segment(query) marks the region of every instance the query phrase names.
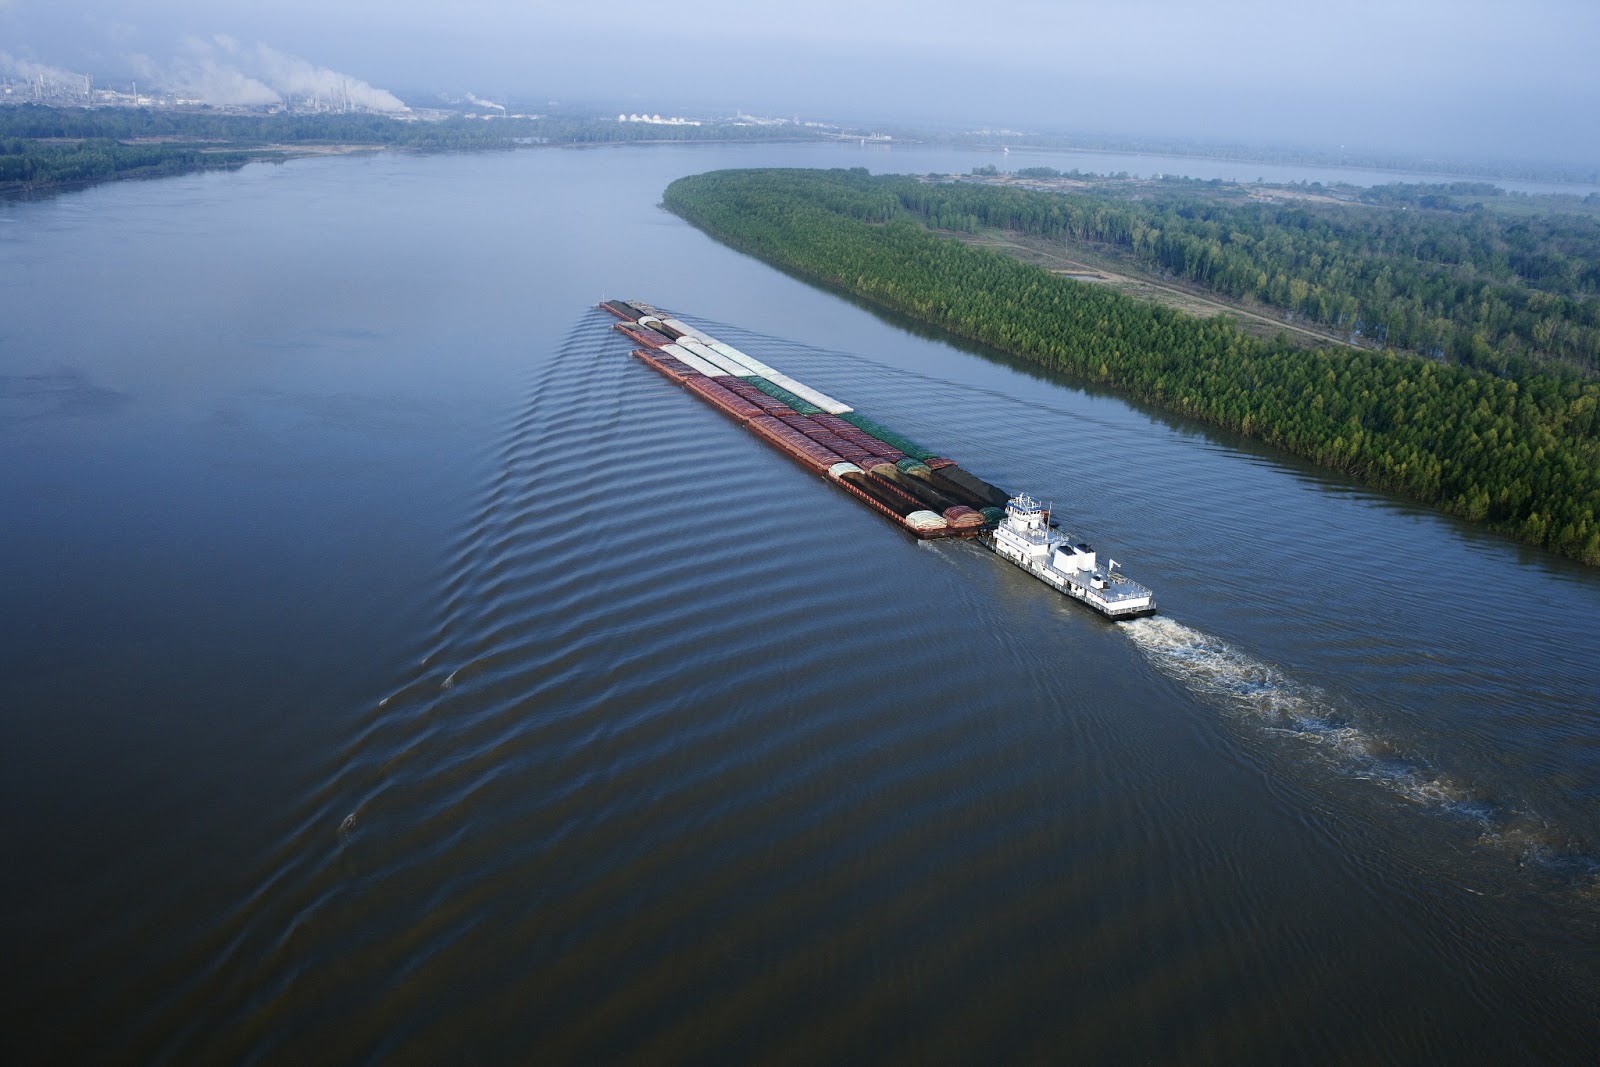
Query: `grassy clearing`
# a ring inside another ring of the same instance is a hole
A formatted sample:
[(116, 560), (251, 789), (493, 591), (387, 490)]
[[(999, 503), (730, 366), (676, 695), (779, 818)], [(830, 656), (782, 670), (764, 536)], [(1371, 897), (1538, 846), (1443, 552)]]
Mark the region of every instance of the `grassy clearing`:
[(954, 237), (972, 246), (992, 249), (1060, 275), (1090, 281), (1129, 296), (1201, 318), (1229, 315), (1243, 333), (1268, 340), (1283, 332), (1298, 344), (1314, 347), (1358, 347), (1338, 335), (1289, 322), (1259, 308), (1255, 309), (1149, 273), (1126, 259), (1104, 251), (1007, 231), (991, 230), (979, 234), (939, 231), (941, 236)]

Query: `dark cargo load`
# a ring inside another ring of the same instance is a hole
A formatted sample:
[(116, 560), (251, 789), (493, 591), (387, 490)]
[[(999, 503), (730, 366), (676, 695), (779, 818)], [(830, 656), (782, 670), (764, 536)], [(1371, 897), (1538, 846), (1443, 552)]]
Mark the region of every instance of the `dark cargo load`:
[(839, 480), (848, 483), (901, 518), (919, 510), (924, 510), (920, 504), (906, 499), (903, 495), (894, 492), (863, 473), (850, 472), (841, 475)]
[(911, 474), (964, 505), (979, 510), (990, 505), (988, 498), (972, 492), (942, 476), (943, 471), (929, 471), (925, 474)]
[(926, 504), (882, 475), (874, 472), (868, 472), (868, 477), (872, 484), (882, 492), (889, 494), (909, 505), (913, 505), (918, 510), (927, 510)]
[(1010, 499), (1011, 494), (972, 475), (960, 467), (953, 465), (933, 473), (933, 478), (943, 478), (979, 498), (988, 506), (1003, 508)]
[(928, 509), (940, 514), (953, 507), (959, 506), (960, 502), (938, 491), (930, 485), (910, 476), (888, 464), (880, 464), (870, 469), (873, 475), (891, 483), (921, 502)]

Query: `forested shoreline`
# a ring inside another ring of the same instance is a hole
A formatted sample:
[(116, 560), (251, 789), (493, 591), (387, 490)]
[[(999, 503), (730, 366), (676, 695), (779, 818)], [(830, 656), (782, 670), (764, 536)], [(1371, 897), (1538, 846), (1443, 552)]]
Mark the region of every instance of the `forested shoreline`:
[(130, 145), (106, 138), (64, 143), (36, 142), (17, 139), (0, 140), (0, 191), (45, 190), (123, 178), (166, 176), (203, 170), (236, 168), (262, 156), (251, 151), (210, 151), (189, 145), (145, 144)]
[(280, 158), (298, 148), (316, 150), (335, 145), (425, 151), (496, 151), (534, 144), (600, 145), (663, 141), (761, 141), (811, 139), (819, 135), (785, 127), (720, 125), (702, 126), (623, 123), (579, 115), (498, 118), (488, 121), (461, 116), (427, 121), (404, 121), (378, 114), (251, 114), (135, 108), (74, 109), (31, 105), (0, 107), (0, 192), (37, 193), (93, 182), (240, 166), (254, 159)]
[(282, 159), (294, 146), (316, 151), (331, 145), (412, 148), (422, 150), (509, 148), (516, 144), (500, 131), (484, 130), (484, 123), (403, 123), (381, 115), (253, 115), (144, 109), (71, 109), (28, 105), (0, 108), (0, 191), (27, 194), (125, 178), (172, 175), (210, 169), (232, 169), (258, 159)]
[(1257, 304), (1376, 347), (1390, 347), (1506, 373), (1544, 366), (1600, 375), (1600, 215), (1493, 209), (1502, 190), (1484, 183), (1384, 186), (1347, 193), (1359, 203), (1236, 196), (1221, 183), (1169, 179), (1155, 182), (1107, 183), (1061, 192), (962, 182), (905, 182), (896, 187), (903, 206), (936, 227), (974, 231), (991, 226), (1040, 238), (1107, 247), (1140, 265), (1238, 301)]
[(1243, 334), (1226, 318), (1199, 320), (929, 232), (914, 204), (933, 186), (902, 176), (873, 177), (864, 171), (749, 170), (715, 172), (677, 180), (664, 193), (665, 206), (716, 238), (776, 265), (956, 334), (1121, 390), (1174, 411), (1253, 436), (1324, 465), (1591, 564), (1600, 564), (1600, 384), (1526, 369), (1513, 376), (1386, 352), (1296, 348), (1285, 340), (1266, 343)]

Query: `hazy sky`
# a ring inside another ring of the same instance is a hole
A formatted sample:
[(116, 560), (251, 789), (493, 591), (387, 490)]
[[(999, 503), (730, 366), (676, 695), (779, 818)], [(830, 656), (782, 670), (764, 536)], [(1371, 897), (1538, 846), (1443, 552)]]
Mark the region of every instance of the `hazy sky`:
[(1600, 3), (1595, 0), (1348, 0), (1339, 4), (1244, 0), (915, 0), (809, 0), (774, 6), (728, 0), (607, 0), (600, 4), (533, 0), (0, 0), (0, 51), (17, 58), (107, 76), (228, 66), (228, 55), (211, 43), (219, 33), (249, 52), (260, 47), (404, 93), (433, 90), (518, 98), (611, 101), (662, 112), (696, 104), (803, 115), (833, 114), (1226, 140), (1600, 162)]

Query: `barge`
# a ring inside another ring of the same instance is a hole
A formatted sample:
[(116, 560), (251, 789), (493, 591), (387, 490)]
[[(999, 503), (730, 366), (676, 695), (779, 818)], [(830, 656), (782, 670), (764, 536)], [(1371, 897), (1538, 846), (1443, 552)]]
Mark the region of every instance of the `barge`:
[(836, 399), (641, 300), (607, 300), (597, 306), (620, 320), (612, 326), (637, 345), (631, 355), (760, 437), (799, 464), (842, 489), (919, 539), (958, 538), (973, 540), (1062, 593), (1117, 621), (1155, 613), (1155, 594), (1119, 572), (1115, 560), (1100, 568), (1094, 549), (1064, 533), (1051, 520), (1049, 507), (1024, 494), (1014, 495), (964, 470), (952, 459), (936, 455)]

